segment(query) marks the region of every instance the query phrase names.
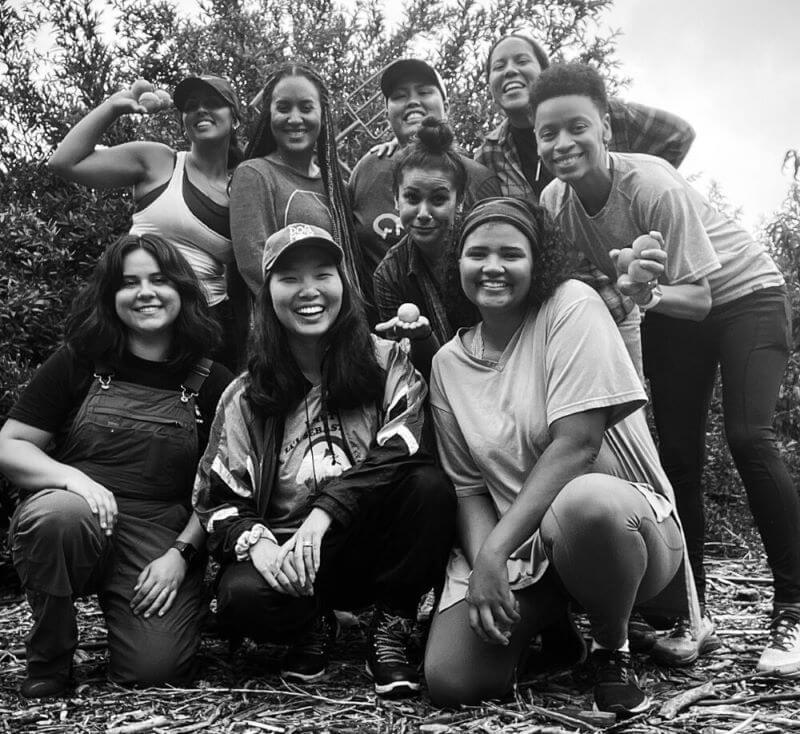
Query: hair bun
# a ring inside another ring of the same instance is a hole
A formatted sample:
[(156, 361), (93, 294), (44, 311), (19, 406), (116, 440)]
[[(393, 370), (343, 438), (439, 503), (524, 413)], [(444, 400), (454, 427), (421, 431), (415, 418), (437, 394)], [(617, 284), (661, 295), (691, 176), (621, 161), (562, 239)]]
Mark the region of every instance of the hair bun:
[(453, 132), (448, 123), (429, 115), (422, 120), (416, 134), (417, 139), (421, 145), (431, 153), (435, 154), (439, 154), (447, 152), (451, 150), (454, 137)]

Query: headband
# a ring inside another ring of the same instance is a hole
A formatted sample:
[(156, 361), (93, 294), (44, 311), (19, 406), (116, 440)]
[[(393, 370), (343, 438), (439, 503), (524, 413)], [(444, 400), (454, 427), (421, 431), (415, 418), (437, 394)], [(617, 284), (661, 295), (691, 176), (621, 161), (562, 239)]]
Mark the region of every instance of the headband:
[(537, 242), (539, 238), (540, 224), (535, 215), (527, 205), (520, 200), (508, 197), (492, 197), (478, 202), (471, 210), (463, 222), (459, 244), (459, 251), (463, 250), (464, 243), (468, 235), (479, 226), (494, 221), (506, 222), (518, 229), (528, 238), (532, 245)]

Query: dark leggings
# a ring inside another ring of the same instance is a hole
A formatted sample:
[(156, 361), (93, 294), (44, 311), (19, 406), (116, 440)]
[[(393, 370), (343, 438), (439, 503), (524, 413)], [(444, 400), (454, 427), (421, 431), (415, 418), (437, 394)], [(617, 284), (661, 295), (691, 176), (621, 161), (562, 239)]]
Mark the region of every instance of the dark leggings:
[(721, 368), (725, 434), (736, 466), (740, 475), (773, 572), (776, 604), (794, 604), (800, 601), (800, 500), (789, 474), (780, 457), (772, 424), (777, 396), (790, 351), (791, 319), (788, 298), (783, 288), (769, 288), (717, 307), (700, 323), (648, 313), (643, 326), (644, 369), (649, 380), (661, 460), (675, 491), (677, 504), (701, 601), (706, 591), (703, 565), (704, 511), (701, 482), (705, 456), (707, 416), (718, 364)]
[(657, 523), (653, 510), (641, 492), (627, 481), (603, 474), (587, 474), (572, 481), (559, 493), (542, 520), (541, 535), (551, 565), (544, 578), (532, 586), (515, 593), (521, 617), (507, 646), (484, 643), (469, 626), (467, 603), (463, 600), (434, 615), (425, 658), (425, 674), (432, 702), (440, 706), (455, 706), (503, 696), (511, 689), (516, 668), (532, 637), (564, 615), (570, 598), (576, 600), (587, 612), (594, 640), (609, 648), (619, 648), (627, 638), (627, 624), (633, 605), (656, 597), (675, 576), (684, 554), (680, 530), (673, 516)]
[(320, 611), (327, 609), (354, 609), (377, 603), (405, 616), (413, 616), (420, 596), (433, 586), (440, 584), (455, 531), (455, 496), (451, 485), (439, 468), (427, 465), (411, 466), (401, 481), (379, 487), (366, 495), (355, 518), (346, 528), (335, 523), (323, 538), (320, 568), (313, 597), (292, 597), (271, 588), (250, 561), (231, 563), (221, 569), (217, 596), (220, 621), (231, 636), (246, 636), (258, 641), (285, 643), (302, 634)]

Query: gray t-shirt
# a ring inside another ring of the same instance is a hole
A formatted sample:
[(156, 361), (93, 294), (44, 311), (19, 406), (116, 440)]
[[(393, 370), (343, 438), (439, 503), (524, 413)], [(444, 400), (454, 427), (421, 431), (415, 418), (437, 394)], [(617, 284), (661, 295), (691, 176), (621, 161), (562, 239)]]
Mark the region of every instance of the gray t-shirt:
[(635, 238), (652, 230), (662, 232), (667, 253), (666, 273), (659, 279), (662, 284), (684, 284), (708, 278), (714, 306), (721, 305), (763, 288), (782, 285), (784, 279), (765, 249), (735, 222), (725, 217), (716, 209), (670, 165), (661, 159), (644, 154), (610, 153), (612, 188), (605, 206), (595, 215), (588, 214), (572, 188), (561, 180), (553, 180), (541, 194), (541, 203), (551, 214), (569, 242), (576, 247), (595, 265), (615, 281), (616, 275), (608, 250), (629, 247)]
[(262, 258), (265, 241), (272, 234), (289, 224), (304, 223), (317, 226), (332, 232), (332, 221), (329, 211), (329, 202), (322, 178), (303, 175), (290, 167), (265, 158), (255, 158), (243, 162), (236, 170), (232, 179), (230, 196), (231, 238), (238, 269), (253, 294), (257, 294), (263, 282)]
[[(551, 441), (550, 426), (560, 418), (599, 408), (610, 408), (608, 426), (593, 471), (627, 479), (645, 495), (660, 522), (670, 515), (672, 489), (662, 468), (642, 410), (647, 398), (614, 322), (601, 298), (587, 285), (570, 279), (535, 313), (529, 314), (496, 364), (474, 357), (462, 342), (463, 329), (433, 357), (430, 399), (441, 463), (460, 497), (488, 493), (499, 517), (512, 505), (531, 471)], [(522, 586), (541, 576), (547, 563), (536, 532), (527, 558), (509, 563), (509, 580)], [(441, 609), (463, 597), (469, 566), (458, 549), (452, 555)]]

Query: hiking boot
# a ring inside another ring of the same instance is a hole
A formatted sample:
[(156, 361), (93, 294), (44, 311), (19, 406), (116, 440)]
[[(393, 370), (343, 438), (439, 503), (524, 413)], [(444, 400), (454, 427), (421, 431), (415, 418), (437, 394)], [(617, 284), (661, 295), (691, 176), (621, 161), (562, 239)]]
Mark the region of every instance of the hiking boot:
[(628, 638), (631, 651), (644, 653), (650, 651), (653, 647), (658, 637), (657, 633), (654, 627), (644, 619), (639, 612), (634, 611), (630, 617), (628, 625)]
[(409, 662), (407, 648), (414, 625), (413, 618), (396, 615), (385, 609), (376, 608), (367, 635), (367, 650), (366, 671), (373, 680), (376, 693), (383, 696), (405, 696), (417, 691), (420, 687), (418, 667)]
[(29, 676), (21, 683), (19, 691), (22, 696), (28, 699), (57, 697), (66, 694), (71, 684), (69, 677), (35, 678)]
[(281, 671), (281, 676), (288, 679), (309, 682), (322, 678), (326, 672), (330, 651), (338, 635), (338, 622), (332, 611), (317, 617), (309, 630), (290, 647), (284, 660)]
[(713, 651), (721, 647), (721, 642), (715, 633), (716, 626), (707, 613), (704, 613), (700, 620), (700, 629), (696, 638), (693, 634), (688, 617), (680, 617), (668, 635), (657, 640), (650, 653), (652, 658), (660, 664), (667, 666), (682, 666), (689, 665), (696, 661), (699, 656)]
[(647, 710), (651, 702), (639, 686), (632, 664), (630, 653), (619, 650), (610, 650), (598, 649), (590, 653), (589, 663), (594, 679), (594, 691), (595, 709), (614, 713), (620, 718), (625, 718)]
[(770, 639), (757, 664), (757, 670), (763, 672), (770, 672), (775, 674), (792, 678), (800, 677), (800, 615), (790, 610), (779, 611), (770, 624)]

